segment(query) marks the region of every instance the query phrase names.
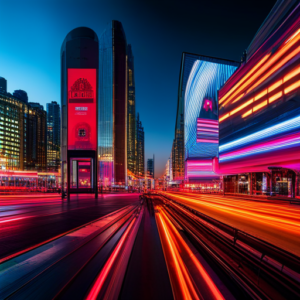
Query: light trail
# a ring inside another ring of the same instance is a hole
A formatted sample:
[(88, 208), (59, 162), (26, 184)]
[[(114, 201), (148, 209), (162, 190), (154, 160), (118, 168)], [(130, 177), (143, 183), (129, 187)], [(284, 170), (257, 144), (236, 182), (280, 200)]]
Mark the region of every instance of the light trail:
[(91, 289), (86, 298), (86, 300), (96, 300), (101, 289), (117, 257), (133, 225), (136, 219), (136, 216), (130, 223), (121, 238), (113, 252), (106, 263), (96, 279), (94, 284)]
[(161, 213), (159, 212), (155, 214), (162, 244), (168, 269), (173, 291), (175, 299), (200, 299), (197, 294), (187, 270), (185, 266), (168, 229), (165, 221)]
[(175, 245), (178, 245), (181, 251), (179, 252), (185, 253), (185, 255), (191, 259), (200, 276), (205, 284), (205, 289), (209, 290), (210, 294), (210, 299), (216, 299), (220, 300), (224, 298), (202, 265), (188, 246), (181, 236), (178, 231), (167, 216), (164, 210), (162, 208), (161, 212), (164, 220), (174, 241), (176, 241)]
[(19, 217), (17, 218), (8, 219), (0, 221), (0, 223), (6, 223), (19, 220), (22, 219), (28, 218), (26, 217)]
[(229, 225), (265, 240), (277, 246), (295, 254), (300, 256), (300, 208), (296, 206), (288, 206), (284, 204), (265, 203), (245, 200), (238, 200), (234, 198), (208, 195), (203, 194), (199, 195), (183, 193), (178, 194), (174, 193), (165, 193), (166, 196), (209, 216)]

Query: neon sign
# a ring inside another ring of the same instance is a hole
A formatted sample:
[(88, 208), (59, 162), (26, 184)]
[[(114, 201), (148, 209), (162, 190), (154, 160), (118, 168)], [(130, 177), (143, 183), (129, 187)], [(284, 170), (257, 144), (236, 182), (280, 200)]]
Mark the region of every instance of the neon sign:
[(68, 150), (96, 150), (97, 144), (96, 128), (97, 124), (97, 116), (96, 103), (97, 99), (96, 90), (96, 69), (68, 69)]

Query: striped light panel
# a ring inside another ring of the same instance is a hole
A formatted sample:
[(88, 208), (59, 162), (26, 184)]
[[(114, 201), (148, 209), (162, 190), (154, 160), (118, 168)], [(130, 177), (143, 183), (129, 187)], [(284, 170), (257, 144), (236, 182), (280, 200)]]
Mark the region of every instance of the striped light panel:
[(199, 118), (197, 118), (197, 143), (201, 142), (206, 143), (218, 143), (219, 135), (219, 127), (218, 120), (214, 120)]
[[(217, 92), (221, 87), (233, 73), (236, 69), (237, 65), (231, 65), (226, 62), (213, 62), (201, 60), (196, 60), (191, 68), (187, 82), (184, 97), (184, 137), (185, 159), (192, 158), (209, 158), (218, 156), (218, 142), (207, 142), (208, 136), (208, 130), (205, 135), (203, 130), (199, 137), (198, 123), (197, 119), (206, 114), (204, 103), (205, 99), (209, 99), (217, 104), (218, 95)], [(201, 135), (205, 138), (200, 138)], [(211, 141), (215, 141), (213, 138)]]
[(288, 120), (272, 126), (231, 142), (230, 142), (219, 147), (219, 161), (222, 162), (233, 160), (252, 155), (256, 155), (262, 153), (300, 146), (300, 116), (293, 118)]
[(214, 173), (213, 168), (213, 160), (194, 160), (190, 161), (186, 161), (186, 174), (188, 178), (200, 178), (213, 177), (218, 176)]

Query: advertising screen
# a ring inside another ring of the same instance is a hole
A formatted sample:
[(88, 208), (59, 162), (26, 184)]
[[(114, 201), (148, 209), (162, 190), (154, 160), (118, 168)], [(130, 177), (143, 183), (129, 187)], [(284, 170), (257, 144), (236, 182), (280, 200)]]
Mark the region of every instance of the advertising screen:
[(97, 108), (96, 81), (96, 69), (68, 69), (68, 150), (96, 150), (97, 144), (96, 126), (97, 124)]

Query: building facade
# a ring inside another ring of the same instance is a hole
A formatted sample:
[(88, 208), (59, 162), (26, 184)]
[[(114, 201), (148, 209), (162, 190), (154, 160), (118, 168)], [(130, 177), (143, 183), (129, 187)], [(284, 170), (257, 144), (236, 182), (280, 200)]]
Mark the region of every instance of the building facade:
[(46, 107), (47, 111), (47, 171), (57, 172), (60, 167), (60, 105), (55, 101), (50, 102), (52, 103), (47, 103)]
[(127, 108), (128, 113), (127, 118), (127, 166), (129, 171), (134, 174), (137, 174), (137, 152), (136, 129), (136, 119), (135, 90), (134, 67), (134, 58), (131, 45), (128, 45), (127, 50), (127, 71), (128, 85)]
[(26, 119), (26, 134), (24, 134), (24, 144), (26, 144), (26, 158), (24, 152), (24, 158), (27, 160), (24, 163), (24, 170), (47, 171), (47, 113), (39, 103), (35, 103), (29, 102), (28, 107), (28, 114)]
[(137, 153), (136, 164), (136, 175), (139, 179), (143, 179), (145, 176), (145, 138), (144, 129), (142, 125), (142, 123), (139, 118), (139, 114), (137, 114), (136, 125), (136, 149)]
[(220, 178), (216, 172), (216, 167), (218, 163), (218, 141), (219, 137), (218, 118), (218, 91), (221, 87), (234, 72), (240, 63), (232, 61), (188, 53), (183, 53), (182, 57), (179, 82), (178, 100), (174, 143), (173, 141), (172, 155), (173, 180), (182, 181), (186, 183), (213, 183)]
[(219, 172), (224, 175), (225, 187), (226, 192), (253, 194), (280, 195), (292, 197), (299, 196), (300, 148), (300, 49), (300, 5), (298, 1), (278, 1), (257, 33), (247, 50), (248, 55), (246, 60), (227, 82), (219, 92), (220, 153), (219, 162)]
[(47, 160), (46, 145), (47, 140), (46, 133), (46, 113), (39, 104), (29, 104), (5, 91), (1, 89), (0, 94), (0, 154), (1, 170), (21, 170), (46, 171), (46, 158)]
[(127, 80), (127, 46), (126, 37), (121, 23), (117, 21), (111, 21), (100, 37), (99, 42), (100, 49), (99, 50), (99, 87), (98, 132), (99, 179), (102, 185), (107, 186), (125, 187), (127, 183), (127, 89), (128, 85)]

